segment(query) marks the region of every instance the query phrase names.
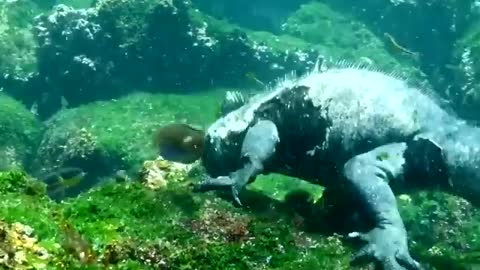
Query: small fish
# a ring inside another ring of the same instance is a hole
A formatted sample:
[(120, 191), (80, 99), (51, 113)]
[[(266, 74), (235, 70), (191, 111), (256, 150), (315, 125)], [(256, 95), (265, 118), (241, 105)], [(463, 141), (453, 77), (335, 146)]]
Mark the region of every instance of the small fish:
[(265, 86), (265, 83), (264, 83), (258, 79), (254, 73), (252, 72), (247, 72), (245, 75), (246, 78), (255, 82), (261, 85), (261, 86)]
[(78, 186), (82, 181), (85, 178), (86, 174), (82, 169), (71, 167), (64, 167), (66, 168), (61, 168), (55, 171), (51, 172), (39, 177), (40, 180), (44, 182), (47, 186), (47, 193), (51, 196), (59, 195), (61, 197), (65, 197), (65, 191), (71, 188)]
[(384, 33), (385, 36), (396, 49), (410, 56), (416, 60), (418, 61), (420, 56), (421, 55), (417, 52), (415, 52), (411, 51), (404, 47), (398, 44), (397, 42), (392, 35), (388, 33)]
[(204, 148), (204, 139), (205, 133), (203, 130), (197, 129), (189, 125), (181, 123), (173, 123), (162, 127), (155, 133), (154, 144), (159, 151), (159, 155), (165, 159), (171, 161), (188, 164), (196, 161), (202, 156)]

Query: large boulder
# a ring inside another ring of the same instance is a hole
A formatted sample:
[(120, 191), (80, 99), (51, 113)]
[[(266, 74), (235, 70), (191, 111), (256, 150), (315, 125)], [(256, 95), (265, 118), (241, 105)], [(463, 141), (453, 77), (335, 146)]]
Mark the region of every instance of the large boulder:
[(118, 97), (134, 89), (168, 89), (176, 91), (189, 91), (203, 89), (213, 86), (238, 86), (247, 80), (245, 74), (254, 73), (262, 81), (270, 81), (293, 70), (304, 71), (312, 67), (318, 55), (314, 52), (293, 49), (278, 51), (272, 47), (268, 47), (250, 37), (245, 31), (215, 23), (210, 25), (206, 18), (184, 1), (144, 0), (140, 1), (126, 0), (119, 1), (101, 0), (94, 7), (86, 9), (76, 9), (63, 5), (57, 5), (52, 12), (38, 17), (36, 24), (36, 36), (39, 46), (37, 52), (39, 66), (37, 78), (39, 87), (40, 114), (48, 116), (58, 109), (62, 96), (72, 107), (92, 101)]
[(36, 152), (36, 149), (40, 141), (43, 129), (42, 125), (35, 115), (24, 107), (24, 105), (4, 93), (0, 93), (0, 171), (15, 168), (29, 169), (31, 164), (32, 159)]
[(327, 4), (336, 10), (352, 16), (366, 24), (387, 46), (390, 53), (398, 58), (417, 59), (417, 66), (427, 75), (431, 85), (435, 88), (436, 92), (445, 98), (454, 100), (458, 112), (463, 110), (461, 102), (457, 102), (462, 94), (452, 88), (452, 82), (457, 75), (458, 60), (462, 53), (457, 44), (457, 40), (462, 39), (470, 29), (474, 27), (480, 16), (480, 9), (477, 1), (473, 0), (458, 1), (454, 0), (427, 0), (423, 1), (411, 0), (373, 0), (352, 2), (347, 0), (327, 0)]
[(32, 31), (34, 19), (42, 10), (34, 1), (28, 0), (20, 1), (0, 1), (0, 87), (14, 96), (24, 96), (28, 101), (29, 89), (28, 81), (33, 77), (36, 70), (37, 60), (35, 54), (36, 43), (34, 35)]
[(117, 100), (95, 102), (75, 108), (63, 110), (59, 112), (46, 122), (46, 130), (40, 144), (35, 165), (38, 170), (52, 171), (66, 167), (74, 167), (83, 169), (98, 182), (98, 177), (110, 176), (120, 170), (135, 171), (148, 159), (155, 159), (158, 155), (153, 146), (153, 140), (154, 132), (161, 126), (173, 122), (186, 122), (195, 126), (205, 127), (215, 118), (220, 102), (220, 96), (211, 96), (137, 93), (129, 95)]
[(277, 34), (281, 32), (281, 27), (284, 22), (300, 5), (310, 1), (308, 0), (295, 0), (283, 1), (269, 0), (247, 1), (235, 1), (213, 0), (192, 0), (192, 3), (205, 13), (210, 14), (216, 18), (223, 19), (235, 24), (257, 31), (269, 31)]
[(419, 82), (424, 81), (428, 78), (417, 68), (413, 66), (417, 63), (412, 59), (395, 57), (389, 50), (381, 38), (369, 29), (368, 25), (351, 15), (339, 12), (322, 2), (312, 1), (302, 5), (286, 20), (282, 27), (283, 33), (302, 39), (318, 47), (322, 54), (335, 61), (345, 61), (350, 64), (370, 66), (376, 69), (380, 69), (386, 72), (393, 72), (409, 80)]

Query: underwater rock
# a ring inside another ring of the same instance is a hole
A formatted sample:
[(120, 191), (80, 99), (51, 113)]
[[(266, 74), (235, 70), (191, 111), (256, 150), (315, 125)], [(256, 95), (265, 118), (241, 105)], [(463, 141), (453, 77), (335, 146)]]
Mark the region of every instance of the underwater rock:
[(478, 82), (480, 78), (480, 35), (478, 22), (470, 28), (456, 44), (453, 59), (454, 63), (449, 67), (452, 74), (452, 80), (450, 83), (448, 90), (447, 95), (457, 106), (460, 113), (468, 118), (476, 121), (480, 120), (478, 113), (478, 107), (480, 103), (480, 85)]
[(0, 171), (17, 168), (29, 169), (31, 160), (35, 154), (36, 150), (41, 138), (43, 127), (36, 117), (19, 102), (7, 95), (0, 93)]
[(97, 16), (97, 10), (92, 8), (86, 9), (76, 9), (63, 5), (57, 5), (50, 14), (43, 14), (36, 17), (35, 35), (38, 46), (36, 54), (38, 59), (38, 65), (37, 84), (41, 86), (36, 94), (40, 115), (50, 115), (61, 106), (61, 98), (65, 99), (70, 105), (75, 105), (84, 100), (88, 101), (93, 99), (97, 96), (101, 96), (109, 84), (106, 80), (110, 80), (109, 72), (112, 67), (108, 60), (102, 61), (102, 54), (109, 51), (106, 44), (108, 38), (101, 30), (101, 26), (96, 22)]
[(191, 169), (199, 164), (185, 164), (174, 162), (168, 161), (160, 157), (154, 160), (148, 160), (143, 163), (143, 166), (140, 172), (140, 181), (144, 183), (144, 185), (151, 189), (157, 189), (166, 187), (170, 182), (177, 181), (181, 182), (185, 181)]
[(301, 5), (285, 22), (282, 26), (282, 31), (287, 34), (303, 39), (309, 43), (321, 46), (320, 52), (328, 58), (337, 61), (342, 60), (356, 64), (368, 66), (387, 71), (393, 72), (412, 81), (422, 82), (427, 80), (426, 76), (412, 64), (416, 63), (410, 59), (399, 59), (390, 53), (383, 40), (372, 32), (366, 24), (349, 14), (336, 11), (324, 3), (313, 1), (309, 3)]
[[(35, 244), (45, 249), (49, 257), (45, 264), (47, 269), (78, 269), (82, 268), (103, 269), (177, 269), (181, 267), (189, 266), (193, 269), (207, 269), (220, 270), (226, 267), (238, 269), (299, 269), (343, 269), (350, 255), (349, 249), (342, 247), (338, 236), (334, 236), (317, 239), (296, 230), (289, 222), (289, 216), (282, 212), (247, 212), (237, 209), (220, 199), (208, 194), (192, 194), (190, 188), (173, 181), (171, 185), (159, 190), (152, 190), (140, 183), (128, 182), (121, 183), (109, 182), (72, 199), (59, 203), (48, 201), (45, 197), (27, 195), (17, 188), (0, 193), (1, 202), (0, 215), (7, 218), (8, 225), (18, 222), (30, 226), (35, 234)], [(17, 183), (21, 185), (30, 180), (20, 179), (27, 175), (6, 173), (0, 175), (0, 184), (12, 177), (17, 177)], [(38, 265), (37, 256), (26, 256), (25, 268), (30, 269)], [(89, 255), (87, 261), (83, 255)]]
[(448, 194), (432, 191), (434, 192), (418, 192), (409, 196), (408, 200), (402, 200), (399, 195), (399, 209), (405, 221), (405, 225), (412, 239), (412, 249), (418, 256), (423, 258), (422, 261), (426, 261), (436, 269), (470, 269), (468, 265), (476, 264), (477, 266), (480, 262), (476, 254), (480, 248), (480, 237), (478, 233), (480, 229), (480, 211), (464, 199)]
[(192, 0), (192, 3), (200, 8), (204, 12), (212, 15), (220, 19), (225, 19), (230, 22), (253, 30), (264, 31), (268, 31), (280, 34), (281, 26), (288, 16), (299, 7), (301, 3), (309, 2), (309, 0), (297, 0), (283, 1), (269, 0), (247, 1), (235, 1), (213, 0)]
[[(335, 10), (351, 15), (364, 23), (384, 42), (390, 53), (399, 59), (418, 59), (417, 64), (428, 77), (429, 81), (438, 93), (447, 98), (457, 99), (447, 92), (455, 75), (451, 65), (457, 65), (454, 55), (460, 56), (461, 52), (455, 53), (456, 42), (480, 19), (480, 12), (478, 1), (472, 0), (459, 1), (453, 0), (444, 0), (440, 1), (432, 0), (419, 1), (415, 0), (378, 0), (366, 1), (330, 0), (325, 2)], [(457, 107), (460, 111), (462, 105), (457, 103)]]
[(36, 71), (37, 59), (35, 55), (35, 51), (36, 45), (34, 36), (32, 32), (34, 17), (38, 14), (43, 11), (34, 1), (28, 0), (23, 0), (19, 1), (0, 1), (0, 89), (7, 92), (14, 97), (23, 96), (27, 99), (29, 83)]
[[(135, 89), (149, 89), (155, 93), (160, 89), (168, 89), (174, 91), (191, 91), (208, 88), (213, 86), (236, 87), (247, 81), (246, 74), (250, 73), (258, 77), (259, 81), (268, 82), (293, 71), (303, 72), (313, 66), (318, 56), (314, 50), (303, 50), (293, 47), (288, 50), (278, 50), (273, 46), (268, 46), (262, 41), (258, 41), (243, 30), (218, 22), (213, 23), (185, 2), (180, 0), (166, 1), (145, 0), (141, 1), (125, 0), (119, 1), (103, 0), (97, 2), (94, 7), (86, 9), (76, 9), (63, 5), (57, 5), (51, 13), (39, 16), (36, 21), (36, 37), (39, 44), (37, 54), (39, 63), (37, 80), (41, 81), (41, 93), (37, 95), (41, 108), (59, 108), (59, 101), (63, 96), (72, 107), (92, 101), (118, 97)], [(275, 38), (277, 43), (283, 43), (282, 38)], [(48, 116), (53, 111), (48, 111), (40, 114)]]
[(0, 220), (0, 267), (3, 269), (32, 269), (27, 266), (33, 267), (36, 269), (47, 269), (47, 261), (50, 256), (46, 249), (38, 245), (38, 240), (34, 234), (34, 230), (29, 226), (18, 222), (11, 224), (6, 223)]
[(129, 174), (137, 174), (145, 160), (154, 160), (158, 155), (157, 150), (154, 146), (154, 133), (161, 126), (175, 122), (185, 122), (187, 118), (189, 123), (204, 127), (214, 120), (216, 110), (220, 102), (215, 95), (210, 96), (202, 95), (179, 95), (136, 93), (117, 100), (95, 102), (75, 108), (60, 111), (46, 122), (46, 131), (41, 141), (35, 162), (35, 168), (49, 171), (64, 167), (73, 167), (80, 168), (88, 173), (83, 188), (93, 185), (102, 176), (112, 176), (119, 170), (124, 170)]

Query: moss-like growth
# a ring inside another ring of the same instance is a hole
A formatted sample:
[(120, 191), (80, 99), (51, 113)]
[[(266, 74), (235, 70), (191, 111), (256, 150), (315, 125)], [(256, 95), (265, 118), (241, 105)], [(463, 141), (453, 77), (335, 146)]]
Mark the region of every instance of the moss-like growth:
[(220, 103), (221, 91), (208, 96), (202, 95), (194, 95), (156, 94), (140, 93), (129, 95), (117, 100), (93, 103), (75, 108), (62, 111), (46, 122), (47, 129), (43, 137), (37, 157), (36, 168), (53, 169), (65, 166), (79, 167), (97, 176), (111, 175), (118, 170), (136, 171), (142, 164), (144, 160), (153, 159), (158, 155), (153, 145), (153, 134), (161, 126), (173, 122), (186, 122), (203, 128), (213, 121)]
[[(351, 254), (351, 248), (336, 234), (322, 234), (322, 226), (305, 231), (313, 219), (325, 225), (332, 221), (322, 218), (320, 206), (313, 201), (303, 201), (302, 209), (298, 208), (300, 200), (273, 200), (249, 188), (240, 194), (246, 209), (235, 208), (233, 204), (218, 197), (221, 193), (193, 193), (186, 183), (189, 177), (182, 177), (163, 188), (154, 190), (139, 182), (108, 182), (74, 198), (58, 203), (51, 202), (42, 192), (31, 193), (27, 187), (35, 180), (20, 172), (0, 173), (0, 199), (3, 203), (0, 209), (0, 230), (14, 231), (21, 227), (28, 229), (27, 237), (18, 238), (34, 243), (34, 249), (25, 247), (22, 241), (8, 241), (0, 246), (0, 251), (15, 257), (28, 254), (20, 263), (13, 260), (1, 261), (0, 265), (27, 268), (35, 264), (52, 269), (152, 269), (182, 269), (188, 267), (194, 269), (290, 269), (351, 269), (348, 265)], [(451, 196), (427, 192), (412, 195), (408, 200), (401, 196), (398, 202), (412, 241), (412, 254), (424, 264), (432, 266), (436, 269), (461, 269), (476, 262), (475, 253), (478, 243), (478, 212), (468, 204)], [(275, 184), (276, 176), (270, 176), (270, 182)], [(454, 226), (463, 230), (452, 231)]]
[(37, 2), (30, 0), (23, 0), (21, 1), (0, 1), (0, 8), (0, 89), (16, 97), (22, 97), (30, 106), (33, 102), (32, 100), (38, 88), (32, 89), (30, 83), (37, 70), (37, 59), (35, 53), (36, 46), (35, 39), (32, 29), (33, 27), (34, 17), (44, 10)]
[(42, 125), (31, 112), (26, 109), (22, 104), (5, 94), (0, 93), (0, 171), (13, 168), (29, 168), (30, 162), (36, 151), (43, 129)]
[[(195, 269), (224, 269), (228, 267), (238, 269), (260, 268), (265, 269), (309, 269), (313, 267), (325, 269), (348, 269), (349, 249), (342, 247), (338, 237), (334, 236), (323, 239), (315, 239), (299, 232), (295, 227), (295, 223), (289, 221), (289, 217), (281, 213), (264, 212), (259, 214), (245, 212), (218, 198), (213, 194), (195, 194), (185, 185), (172, 183), (164, 189), (154, 191), (139, 183), (126, 183), (106, 183), (76, 198), (57, 204), (52, 202), (42, 195), (27, 195), (19, 188), (0, 192), (0, 198), (4, 204), (0, 211), (1, 217), (7, 217), (6, 224), (20, 223), (29, 226), (33, 232), (37, 245), (46, 251), (47, 259), (40, 262), (49, 269), (99, 269), (108, 266), (112, 269), (178, 269), (188, 267)], [(0, 183), (13, 177), (20, 188), (28, 180), (21, 174), (0, 174)], [(28, 257), (22, 266), (18, 264), (13, 267), (27, 267), (39, 262)]]
[(480, 211), (464, 200), (455, 196), (434, 192), (418, 192), (409, 196), (400, 196), (399, 202), (401, 213), (410, 236), (414, 240), (413, 249), (421, 259), (429, 262), (439, 269), (469, 269), (468, 266), (480, 263), (480, 259), (477, 253), (480, 248), (480, 218)]
[[(440, 1), (432, 0), (420, 1), (416, 0), (400, 1), (357, 1), (353, 2), (349, 0), (328, 0), (324, 2), (336, 10), (344, 14), (349, 14), (357, 20), (362, 22), (383, 41), (391, 54), (400, 59), (409, 58), (413, 52), (419, 60), (416, 64), (428, 77), (429, 82), (439, 94), (451, 100), (455, 100), (459, 112), (464, 109), (461, 100), (465, 92), (461, 91), (464, 81), (452, 86), (458, 65), (457, 59), (463, 54), (463, 50), (471, 44), (460, 42), (466, 45), (457, 46), (457, 42), (463, 38), (469, 29), (478, 29), (477, 23), (479, 18), (478, 7), (474, 0), (457, 1), (453, 0), (444, 0)], [(464, 115), (475, 119), (479, 117), (471, 113)]]
[(2, 74), (9, 76), (18, 77), (22, 79), (27, 77), (29, 73), (35, 71), (35, 67), (36, 61), (34, 53), (35, 44), (33, 35), (31, 31), (33, 19), (40, 11), (38, 7), (31, 1), (2, 1), (0, 4), (0, 52), (0, 70)]
[[(274, 43), (282, 44), (284, 40), (289, 42), (279, 46), (263, 41), (267, 39), (275, 40), (274, 36), (256, 40), (256, 35), (249, 35), (246, 31), (218, 21), (210, 26), (207, 17), (194, 10), (188, 2), (182, 1), (145, 0), (139, 1), (125, 0), (121, 1), (104, 0), (96, 2), (96, 6), (88, 9), (75, 9), (62, 5), (57, 6), (50, 14), (44, 14), (37, 19), (36, 35), (39, 46), (37, 53), (40, 73), (36, 79), (45, 83), (43, 88), (45, 99), (41, 99), (41, 93), (37, 94), (41, 110), (41, 114), (47, 116), (59, 108), (62, 95), (72, 107), (92, 101), (118, 97), (130, 92), (134, 89), (150, 89), (155, 92), (167, 89), (178, 92), (183, 91), (197, 91), (212, 87), (239, 87), (251, 82), (251, 75), (266, 83), (295, 70), (301, 73), (313, 67), (318, 55), (314, 50), (300, 50), (299, 46), (293, 46), (291, 39), (281, 38)], [(304, 43), (303, 48), (310, 47)]]
[(470, 28), (456, 44), (454, 54), (453, 65), (449, 65), (453, 79), (453, 83), (449, 88), (447, 93), (450, 99), (456, 103), (458, 109), (463, 115), (475, 120), (479, 120), (477, 109), (480, 102), (480, 85), (478, 81), (480, 77), (480, 37), (479, 24), (477, 23)]
[(376, 35), (363, 23), (357, 20), (352, 16), (338, 12), (323, 3), (317, 2), (311, 2), (303, 5), (291, 15), (283, 26), (283, 31), (293, 36), (303, 39), (312, 44), (321, 44), (322, 48), (320, 50), (326, 57), (337, 61), (341, 60), (345, 60), (355, 64), (362, 64), (390, 72), (394, 72), (414, 81), (426, 80), (426, 76), (412, 65), (416, 63), (414, 58), (410, 57), (399, 58), (392, 55), (382, 38)]

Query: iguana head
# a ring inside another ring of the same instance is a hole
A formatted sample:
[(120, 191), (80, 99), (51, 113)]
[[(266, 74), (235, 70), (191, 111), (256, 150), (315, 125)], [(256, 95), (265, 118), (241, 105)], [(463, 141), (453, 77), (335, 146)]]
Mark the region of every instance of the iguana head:
[(202, 159), (202, 163), (205, 168), (208, 175), (212, 177), (222, 176), (226, 176), (237, 169), (241, 160), (240, 161), (242, 143), (245, 132), (240, 133), (229, 133), (227, 137), (222, 137), (207, 133), (205, 140), (205, 145)]

